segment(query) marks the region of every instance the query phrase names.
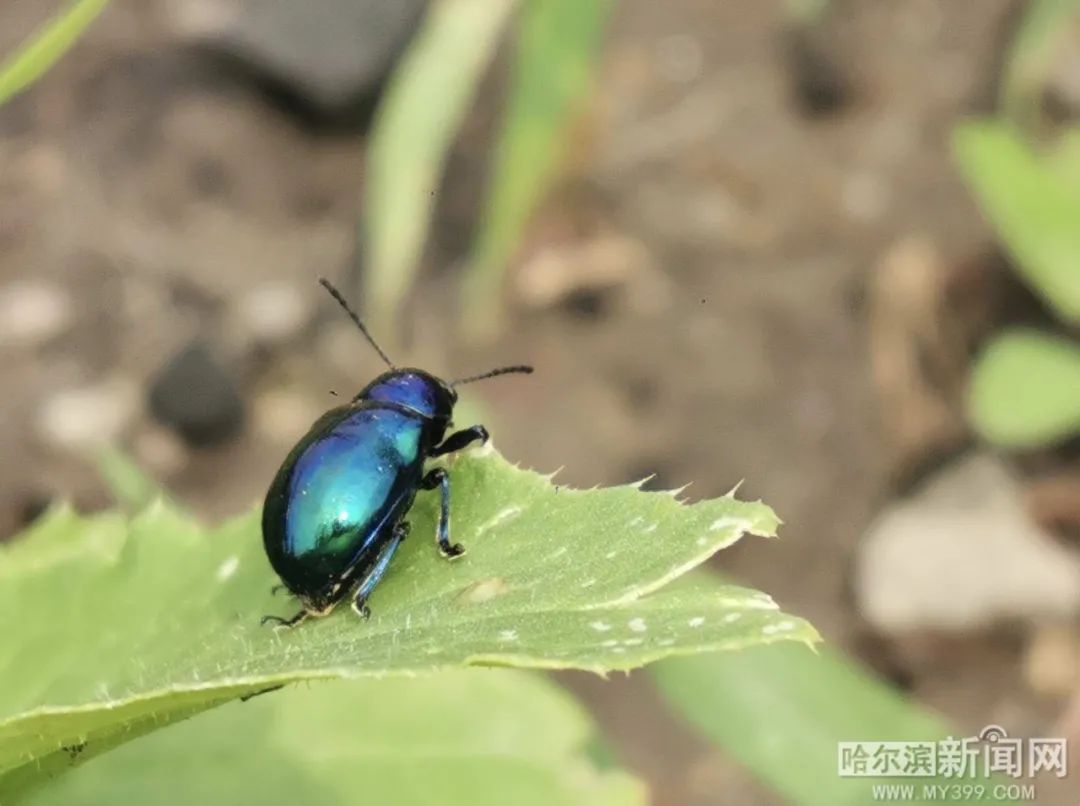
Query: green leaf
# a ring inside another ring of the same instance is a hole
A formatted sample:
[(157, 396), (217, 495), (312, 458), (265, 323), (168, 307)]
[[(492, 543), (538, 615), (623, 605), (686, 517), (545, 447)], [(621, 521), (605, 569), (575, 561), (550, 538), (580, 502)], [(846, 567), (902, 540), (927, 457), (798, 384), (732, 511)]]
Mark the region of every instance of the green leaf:
[(1004, 332), (993, 340), (978, 359), (973, 372), (969, 401), (970, 416), (975, 427), (983, 437), (1000, 445), (1019, 448), (1040, 446), (1063, 439), (1080, 432), (1080, 344), (1031, 330), (1015, 328)]
[[(956, 778), (930, 777), (911, 779), (853, 778), (837, 776), (839, 741), (913, 741), (932, 742), (945, 738), (948, 732), (940, 720), (918, 708), (841, 654), (824, 649), (815, 655), (799, 647), (778, 645), (734, 653), (667, 660), (649, 669), (662, 694), (695, 729), (745, 765), (759, 781), (783, 795), (786, 801), (799, 806), (861, 806), (874, 801), (873, 787), (883, 783), (914, 782), (918, 793), (923, 785), (955, 785)], [(995, 783), (1010, 783), (979, 778), (969, 783), (985, 785), (988, 792)]]
[(463, 119), (485, 66), (490, 62), (501, 31), (517, 0), (438, 0), (431, 6), (422, 29), (394, 74), (377, 116), (368, 163), (369, 173), (365, 186), (365, 242), (369, 250), (365, 306), (376, 333), (392, 334), (391, 324), (416, 274), (432, 213), (432, 202), (449, 148)]
[(497, 329), (502, 278), (530, 217), (557, 172), (564, 148), (567, 130), (592, 87), (591, 74), (612, 0), (528, 0), (522, 12), (513, 82), (495, 158), (493, 177), (466, 279), (464, 301), (464, 324), (471, 336), (488, 336)]
[(65, 510), (54, 513), (24, 538), (0, 548), (0, 778), (0, 797), (68, 768), (73, 762), (65, 747), (85, 745), (74, 761), (85, 759), (139, 735), (237, 697), (296, 680), (409, 673), (474, 664), (586, 669), (600, 673), (633, 668), (669, 655), (787, 640), (814, 641), (817, 635), (805, 621), (782, 614), (767, 595), (731, 586), (707, 592), (662, 588), (744, 534), (773, 535), (778, 522), (769, 507), (728, 497), (685, 506), (669, 493), (644, 493), (632, 486), (581, 492), (552, 485), (549, 478), (512, 467), (490, 449), (459, 457), (452, 469), (453, 498), (452, 533), (470, 552), (451, 564), (438, 555), (433, 542), (435, 495), (421, 494), (410, 516), (413, 532), (371, 601), (372, 619), (362, 623), (347, 609), (285, 633), (258, 626), (265, 613), (291, 614), (297, 607), (268, 593), (275, 580), (263, 555), (256, 512), (208, 533), (162, 502), (130, 521), (114, 513), (83, 519)]
[(1010, 45), (1002, 81), (1001, 102), (1002, 111), (1010, 120), (1025, 126), (1034, 126), (1038, 121), (1042, 99), (1042, 91), (1056, 51), (1069, 34), (1069, 17), (1074, 17), (1080, 10), (1079, 0), (1031, 0), (1015, 37)]
[[(838, 743), (844, 741), (935, 741), (947, 737), (945, 723), (904, 697), (853, 660), (825, 646), (812, 653), (797, 645), (773, 645), (736, 653), (722, 653), (664, 660), (648, 670), (667, 702), (702, 735), (745, 765), (759, 781), (800, 806), (861, 806), (874, 800), (873, 786), (883, 779), (838, 777)], [(726, 585), (712, 573), (696, 572), (679, 581), (679, 588), (719, 591)], [(905, 780), (940, 785), (955, 784), (957, 779), (931, 777)], [(978, 779), (972, 783), (992, 785), (1009, 781)]]
[(109, 0), (75, 0), (69, 8), (51, 21), (17, 52), (0, 63), (0, 106), (37, 80), (72, 47), (84, 31), (105, 8)]
[(539, 676), (507, 670), (471, 670), (408, 678), (328, 682), (229, 705), (128, 745), (69, 774), (26, 799), (31, 806), (97, 804), (259, 803), (264, 806), (393, 804), (401, 806), (454, 802), (481, 804), (643, 804), (645, 799), (642, 785), (621, 772), (596, 770), (582, 752), (593, 731), (585, 712), (569, 695)]
[(983, 122), (962, 125), (955, 133), (954, 144), (960, 166), (982, 209), (1017, 262), (1019, 271), (1030, 286), (1071, 323), (1080, 323), (1080, 229), (1077, 223), (1080, 219), (1080, 137), (1065, 137), (1060, 140), (1058, 151), (1038, 156), (1025, 144), (1017, 132), (1006, 124)]

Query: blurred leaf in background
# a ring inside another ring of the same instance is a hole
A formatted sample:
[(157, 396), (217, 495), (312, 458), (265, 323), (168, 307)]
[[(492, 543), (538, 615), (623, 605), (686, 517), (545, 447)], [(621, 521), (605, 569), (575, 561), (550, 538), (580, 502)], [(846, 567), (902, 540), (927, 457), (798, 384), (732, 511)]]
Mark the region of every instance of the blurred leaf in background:
[[(1055, 148), (1037, 153), (1014, 126), (1001, 122), (968, 123), (956, 131), (955, 147), (960, 166), (980, 205), (1006, 249), (1012, 254), (1018, 273), (1068, 325), (1080, 324), (1080, 131), (1069, 130), (1059, 137)], [(1011, 330), (995, 337), (975, 362), (969, 397), (970, 418), (977, 431), (992, 443), (1015, 448), (1031, 448), (1065, 439), (1080, 431), (1080, 343), (1028, 330)]]
[(1031, 0), (1026, 6), (1020, 25), (1007, 53), (1002, 81), (1000, 104), (1001, 112), (1006, 119), (1024, 128), (1035, 128), (1041, 114), (1043, 90), (1057, 49), (1067, 35), (1069, 23), (1076, 24), (1080, 8), (1080, 0)]
[(77, 0), (37, 33), (19, 50), (0, 63), (0, 104), (4, 103), (25, 89), (38, 79), (72, 47), (85, 30), (107, 6), (109, 0)]
[(1004, 122), (977, 122), (961, 126), (955, 134), (955, 148), (961, 169), (982, 210), (1017, 263), (1017, 269), (1028, 284), (1068, 323), (1080, 324), (1080, 202), (1080, 133), (1075, 132), (1061, 138), (1056, 148), (1043, 154), (1036, 153), (1015, 128)]
[[(486, 65), (490, 62), (506, 19), (519, 4), (514, 0), (438, 0), (430, 9), (423, 29), (396, 73), (378, 114), (369, 159), (369, 175), (365, 193), (366, 305), (377, 332), (392, 333), (392, 323), (417, 274), (430, 223), (433, 198), (450, 147)], [(591, 75), (613, 0), (523, 0), (515, 29), (513, 77), (494, 158), (491, 180), (463, 291), (464, 328), (469, 335), (490, 335), (499, 324), (502, 278), (531, 216), (556, 175), (569, 127), (593, 87)]]
[(971, 420), (982, 436), (996, 444), (1016, 448), (1029, 448), (1052, 443), (1080, 433), (1080, 344), (1032, 330), (1015, 328), (998, 334), (984, 351), (974, 369), (970, 393)]
[(582, 752), (595, 731), (582, 707), (558, 687), (538, 676), (521, 671), (476, 669), (416, 677), (320, 683), (228, 705), (135, 742), (76, 770), (25, 799), (31, 805), (229, 803), (336, 805), (464, 803), (482, 805), (529, 804), (634, 805), (646, 802), (642, 785), (620, 771), (595, 769)]
[[(774, 645), (736, 653), (712, 654), (665, 660), (649, 668), (649, 673), (672, 708), (709, 741), (740, 762), (761, 782), (799, 806), (860, 806), (873, 801), (873, 787), (884, 779), (840, 777), (837, 773), (839, 741), (935, 741), (948, 735), (944, 723), (909, 701), (849, 657), (823, 646), (810, 654), (797, 647)], [(720, 588), (725, 584), (711, 574), (697, 573), (679, 587)], [(918, 784), (949, 784), (953, 779), (928, 777), (918, 779)]]
[[(811, 643), (817, 636), (810, 624), (780, 612), (768, 595), (732, 586), (706, 591), (665, 586), (745, 534), (774, 535), (778, 521), (768, 507), (727, 497), (686, 506), (667, 493), (644, 493), (632, 485), (588, 492), (556, 487), (544, 476), (514, 468), (492, 451), (455, 460), (453, 534), (470, 550), (463, 562), (448, 564), (428, 539), (408, 540), (372, 602), (373, 617), (363, 624), (348, 610), (284, 633), (260, 626), (259, 617), (271, 611), (291, 615), (298, 605), (269, 594), (275, 580), (263, 555), (257, 512), (209, 532), (160, 501), (132, 520), (112, 512), (86, 519), (61, 509), (24, 536), (0, 548), (0, 789), (0, 799), (126, 741), (240, 696), (299, 680), (422, 672), (475, 664), (610, 671), (630, 669), (678, 653), (737, 648), (783, 640)], [(422, 495), (410, 514), (414, 535), (434, 535), (436, 497)]]
[(495, 153), (495, 161), (485, 206), (467, 272), (463, 301), (463, 328), (470, 337), (492, 336), (500, 324), (502, 280), (531, 216), (557, 173), (570, 126), (593, 87), (592, 74), (613, 0), (525, 0), (519, 25), (517, 47), (510, 93)]
[(462, 123), (485, 67), (489, 64), (506, 21), (516, 5), (516, 0), (436, 0), (428, 11), (422, 30), (397, 68), (378, 112), (367, 162), (368, 173), (365, 185), (364, 244), (368, 251), (365, 263), (365, 309), (375, 331), (390, 339), (395, 330), (392, 324), (416, 275), (433, 212), (433, 200), (451, 144)]

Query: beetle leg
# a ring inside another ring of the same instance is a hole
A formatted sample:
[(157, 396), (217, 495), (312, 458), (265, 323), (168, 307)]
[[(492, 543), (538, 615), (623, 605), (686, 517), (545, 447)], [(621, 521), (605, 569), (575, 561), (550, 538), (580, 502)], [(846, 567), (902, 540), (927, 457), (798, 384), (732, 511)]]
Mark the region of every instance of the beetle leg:
[(429, 455), (433, 458), (461, 450), (477, 440), (482, 444), (488, 441), (489, 435), (485, 427), (481, 425), (476, 425), (456, 432), (448, 437), (438, 446), (433, 449)]
[(302, 610), (294, 616), (287, 619), (274, 615), (268, 615), (263, 617), (260, 622), (261, 626), (272, 622), (276, 627), (287, 628), (291, 628), (305, 621), (310, 615), (307, 610)]
[(359, 584), (352, 606), (353, 610), (362, 618), (366, 620), (370, 617), (370, 608), (366, 605), (367, 600), (386, 572), (390, 562), (401, 543), (409, 533), (409, 524), (404, 521), (395, 526), (392, 538), (382, 549), (377, 557), (374, 565), (367, 575)]
[[(457, 557), (463, 554), (465, 550), (460, 544), (451, 544), (449, 536), (450, 481), (447, 472), (442, 468), (435, 468), (425, 475), (421, 482), (421, 487), (426, 490), (431, 490), (437, 487), (441, 488), (441, 500), (440, 515), (437, 530), (437, 541), (439, 549), (444, 556), (450, 559)], [(461, 434), (467, 432), (457, 432)]]

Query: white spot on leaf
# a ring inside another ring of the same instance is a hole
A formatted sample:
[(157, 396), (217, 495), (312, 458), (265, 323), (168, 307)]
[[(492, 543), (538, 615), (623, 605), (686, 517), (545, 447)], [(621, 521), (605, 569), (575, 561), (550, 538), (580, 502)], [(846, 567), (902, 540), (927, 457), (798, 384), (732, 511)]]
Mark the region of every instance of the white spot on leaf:
[(733, 612), (725, 615), (723, 619), (724, 623), (733, 623), (742, 618), (742, 614), (737, 612)]
[(507, 592), (510, 588), (502, 578), (490, 578), (492, 579), (482, 580), (475, 583), (466, 588), (462, 595), (466, 602), (476, 604), (483, 603)]
[(216, 573), (217, 581), (224, 582), (233, 576), (239, 568), (239, 558), (236, 556), (230, 556), (220, 565)]
[(688, 624), (690, 627), (695, 628), (702, 626), (705, 622), (705, 618), (700, 616), (696, 617), (689, 618)]
[(499, 631), (498, 638), (501, 642), (514, 642), (518, 640), (518, 634), (516, 630), (510, 629)]
[(628, 625), (629, 629), (634, 632), (644, 632), (647, 630), (647, 626), (644, 620), (640, 617), (629, 620)]
[(520, 515), (522, 511), (521, 507), (515, 505), (505, 508), (483, 524), (478, 527), (475, 534), (478, 536), (503, 523)]
[(774, 635), (780, 633), (790, 632), (796, 629), (797, 625), (794, 621), (786, 620), (773, 624), (769, 624), (762, 628), (762, 633), (765, 635)]
[(605, 632), (611, 630), (611, 625), (601, 621), (591, 622), (590, 626), (595, 630), (599, 632)]
[(727, 529), (731, 527), (737, 527), (739, 531), (749, 531), (749, 524), (745, 519), (729, 516), (723, 516), (714, 521), (709, 527), (709, 531), (718, 531), (723, 529)]

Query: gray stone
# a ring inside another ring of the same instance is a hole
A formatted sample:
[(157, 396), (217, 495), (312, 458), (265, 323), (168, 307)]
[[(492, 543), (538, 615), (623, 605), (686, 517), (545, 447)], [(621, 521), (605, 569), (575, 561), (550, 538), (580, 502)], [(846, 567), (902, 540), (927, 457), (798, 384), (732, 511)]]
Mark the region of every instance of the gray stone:
[(167, 0), (170, 19), (181, 37), (236, 59), (287, 89), (322, 112), (334, 112), (376, 92), (419, 23), (428, 0), (200, 0)]
[(238, 434), (243, 424), (244, 408), (237, 382), (206, 344), (196, 340), (183, 349), (162, 367), (153, 382), (149, 396), (150, 408), (156, 420), (175, 431), (188, 444), (194, 447), (205, 447), (223, 442)]
[(304, 295), (294, 284), (283, 282), (269, 282), (256, 285), (240, 294), (236, 302), (233, 325), (237, 332), (237, 339), (242, 343), (253, 343), (260, 346), (281, 346), (297, 340), (314, 318), (316, 306), (312, 293)]
[(956, 463), (932, 478), (912, 498), (893, 504), (878, 519), (860, 545), (856, 567), (855, 592), (862, 614), (877, 628), (891, 632), (919, 629), (975, 629), (1010, 620), (1070, 618), (1080, 610), (1080, 558), (1045, 534), (1027, 515), (1017, 484), (999, 458), (977, 453)]

